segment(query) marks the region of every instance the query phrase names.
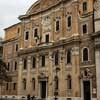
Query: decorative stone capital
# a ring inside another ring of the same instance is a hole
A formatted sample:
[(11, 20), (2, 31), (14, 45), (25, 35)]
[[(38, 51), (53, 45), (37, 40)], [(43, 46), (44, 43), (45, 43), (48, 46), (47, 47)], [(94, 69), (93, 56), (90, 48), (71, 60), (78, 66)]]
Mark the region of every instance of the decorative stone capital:
[(73, 47), (72, 50), (72, 55), (79, 55), (79, 47)]

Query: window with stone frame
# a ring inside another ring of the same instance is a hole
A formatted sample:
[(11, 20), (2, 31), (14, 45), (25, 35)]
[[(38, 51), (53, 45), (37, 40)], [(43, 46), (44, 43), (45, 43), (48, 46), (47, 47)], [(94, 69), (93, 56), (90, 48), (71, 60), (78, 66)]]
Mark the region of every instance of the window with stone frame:
[(67, 78), (67, 89), (72, 89), (72, 80), (70, 75), (68, 75)]
[(13, 83), (13, 90), (16, 90), (16, 83)]
[(46, 34), (45, 37), (45, 42), (48, 43), (49, 43), (49, 34)]
[(83, 51), (83, 61), (88, 61), (89, 59), (88, 48), (84, 48)]
[(20, 33), (20, 28), (18, 26), (17, 33)]
[(35, 89), (35, 78), (32, 78), (32, 85), (34, 91)]
[(10, 71), (10, 61), (9, 63), (8, 61), (7, 66), (8, 71)]
[(9, 84), (7, 82), (6, 84), (6, 90), (10, 89), (9, 88)]
[(25, 34), (25, 40), (28, 40), (29, 38), (29, 31), (26, 31)]
[(67, 24), (68, 28), (72, 26), (72, 20), (71, 16), (68, 16), (67, 19)]
[(87, 11), (87, 2), (83, 2), (83, 12), (86, 11)]
[(27, 59), (25, 57), (23, 60), (23, 69), (26, 70), (27, 68)]
[(55, 65), (59, 65), (59, 52), (57, 52), (59, 51), (55, 52), (54, 58), (55, 64)]
[(15, 45), (15, 50), (18, 51), (18, 44)]
[(82, 25), (83, 34), (86, 34), (88, 29), (87, 28), (87, 24), (83, 24), (85, 25)]
[(35, 28), (34, 31), (34, 38), (37, 38), (38, 36), (38, 28)]
[(71, 50), (68, 50), (67, 53), (67, 64), (70, 64), (71, 62)]
[(23, 82), (23, 89), (26, 90), (26, 79), (24, 77)]
[(32, 57), (32, 68), (36, 68), (36, 58), (34, 57)]
[(56, 20), (56, 32), (59, 31), (60, 27), (60, 25), (58, 24), (60, 24), (59, 20)]
[(16, 60), (14, 66), (15, 66), (14, 70), (17, 70), (17, 61)]
[(59, 83), (58, 76), (55, 76), (54, 81), (55, 79), (55, 90), (58, 90), (59, 88)]
[(41, 67), (45, 67), (45, 55), (42, 55), (41, 58)]

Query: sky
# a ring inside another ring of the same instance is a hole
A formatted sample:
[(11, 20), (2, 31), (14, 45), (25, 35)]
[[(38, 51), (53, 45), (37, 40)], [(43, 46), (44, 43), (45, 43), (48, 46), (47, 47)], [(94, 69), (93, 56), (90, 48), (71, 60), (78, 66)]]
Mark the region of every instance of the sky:
[(19, 22), (18, 17), (20, 15), (21, 15), (25, 14), (29, 7), (36, 1), (38, 0), (0, 0), (0, 37), (4, 37), (4, 29), (10, 26)]

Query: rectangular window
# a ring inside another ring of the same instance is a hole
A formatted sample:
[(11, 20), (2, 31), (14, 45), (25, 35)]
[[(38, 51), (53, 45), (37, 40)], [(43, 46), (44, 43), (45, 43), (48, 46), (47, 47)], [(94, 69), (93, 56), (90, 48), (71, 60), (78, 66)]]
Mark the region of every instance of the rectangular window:
[(38, 28), (34, 29), (34, 37), (38, 37), (38, 29), (36, 29)]
[(68, 16), (68, 27), (71, 27), (71, 16)]
[(83, 34), (87, 33), (87, 25), (85, 23), (83, 26)]
[(44, 54), (41, 58), (41, 66), (44, 67), (45, 65), (45, 58)]
[(18, 51), (18, 44), (15, 45), (15, 50)]
[(25, 63), (23, 65), (25, 66), (23, 66), (24, 70), (27, 68), (27, 59), (24, 59), (23, 63)]
[(59, 20), (57, 20), (56, 23), (56, 31), (59, 31)]
[(32, 59), (32, 68), (35, 68), (36, 66), (36, 58), (34, 56)]
[(49, 43), (49, 34), (46, 34), (45, 38), (45, 42), (48, 43)]
[(17, 62), (15, 60), (15, 71), (17, 68)]
[(8, 90), (8, 85), (10, 84), (6, 83), (6, 90)]
[(10, 63), (9, 61), (7, 65), (8, 71), (10, 70)]
[(13, 83), (13, 90), (16, 90), (16, 83)]
[(59, 63), (59, 56), (57, 51), (55, 54), (55, 65), (58, 65)]
[(35, 78), (32, 78), (33, 90), (35, 90)]
[(87, 2), (84, 2), (83, 5), (83, 11), (87, 11)]
[(29, 32), (28, 30), (25, 34), (25, 40), (28, 40), (29, 38)]

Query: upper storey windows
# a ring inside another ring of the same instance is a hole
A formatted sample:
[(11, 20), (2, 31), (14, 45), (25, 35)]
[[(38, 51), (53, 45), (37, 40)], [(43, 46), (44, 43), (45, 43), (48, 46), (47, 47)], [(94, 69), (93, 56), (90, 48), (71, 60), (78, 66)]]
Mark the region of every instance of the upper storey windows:
[(59, 31), (60, 27), (59, 26), (59, 20), (57, 20), (56, 23), (56, 31)]
[(55, 24), (55, 30), (57, 33), (60, 29), (60, 17), (56, 17)]
[(68, 24), (67, 22), (68, 27), (71, 27), (72, 22), (71, 24), (72, 20), (71, 22), (71, 16), (68, 16), (67, 21), (68, 19)]
[(87, 11), (87, 2), (83, 2), (82, 8), (83, 6), (83, 12)]
[(37, 38), (38, 36), (38, 28), (35, 28), (34, 31), (34, 38)]
[(29, 40), (29, 31), (26, 31), (25, 34), (25, 40)]

